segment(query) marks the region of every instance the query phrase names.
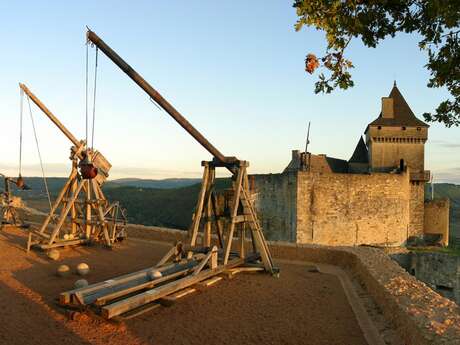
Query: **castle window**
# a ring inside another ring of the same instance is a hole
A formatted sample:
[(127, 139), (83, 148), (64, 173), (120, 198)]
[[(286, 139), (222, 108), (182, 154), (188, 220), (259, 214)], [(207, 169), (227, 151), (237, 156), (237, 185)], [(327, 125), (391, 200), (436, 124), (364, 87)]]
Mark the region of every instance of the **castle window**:
[(377, 130), (381, 130), (382, 127), (380, 126), (376, 127), (379, 129)]
[(417, 131), (421, 131), (421, 127), (417, 127)]
[(404, 126), (403, 125), (402, 130), (406, 130), (406, 127)]

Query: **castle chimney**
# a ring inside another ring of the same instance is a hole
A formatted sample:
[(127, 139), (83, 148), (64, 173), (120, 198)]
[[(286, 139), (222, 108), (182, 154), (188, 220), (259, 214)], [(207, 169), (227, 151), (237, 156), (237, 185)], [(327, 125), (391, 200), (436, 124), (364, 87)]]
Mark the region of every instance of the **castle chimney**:
[(394, 107), (393, 98), (387, 97), (382, 97), (382, 111), (381, 109), (382, 117), (385, 118), (394, 118)]
[(292, 150), (292, 158), (293, 160), (298, 159), (299, 159), (300, 155), (300, 151), (298, 150)]

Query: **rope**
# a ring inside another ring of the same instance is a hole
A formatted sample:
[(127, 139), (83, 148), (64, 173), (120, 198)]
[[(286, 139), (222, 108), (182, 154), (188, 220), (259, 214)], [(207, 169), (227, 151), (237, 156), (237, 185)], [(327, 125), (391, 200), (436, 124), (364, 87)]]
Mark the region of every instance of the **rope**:
[(88, 72), (89, 67), (88, 48), (88, 42), (86, 45), (86, 74), (85, 93), (85, 108), (86, 128), (86, 143), (88, 143), (88, 127), (89, 123), (88, 114), (88, 80), (89, 70)]
[(32, 113), (32, 111), (29, 97), (27, 97), (28, 104), (30, 116), (34, 133), (35, 140), (38, 154), (40, 162), (41, 169), (45, 187), (50, 208), (50, 212), (52, 208), (52, 207), (50, 195), (46, 178), (43, 165), (42, 158), (39, 146), (38, 138)]
[(24, 93), (22, 89), (20, 89), (20, 131), (19, 135), (20, 139), (19, 148), (19, 171), (18, 176), (21, 176), (22, 170), (22, 154), (23, 134), (23, 105)]
[(98, 49), (96, 46), (95, 61), (95, 66), (94, 85), (93, 104), (93, 110), (92, 129), (92, 139), (91, 144), (92, 150), (94, 147), (94, 133), (95, 123), (96, 103), (96, 98), (97, 80), (98, 60)]

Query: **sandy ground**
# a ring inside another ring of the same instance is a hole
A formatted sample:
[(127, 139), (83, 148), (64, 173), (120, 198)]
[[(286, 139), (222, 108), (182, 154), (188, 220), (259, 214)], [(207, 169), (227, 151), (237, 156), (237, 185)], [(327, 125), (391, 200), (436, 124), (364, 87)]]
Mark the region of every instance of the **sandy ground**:
[(184, 297), (170, 307), (161, 307), (120, 324), (85, 316), (70, 322), (56, 302), (59, 293), (71, 289), (75, 281), (81, 277), (74, 274), (65, 278), (56, 277), (55, 270), (61, 264), (66, 264), (73, 268), (80, 262), (87, 262), (92, 270), (86, 279), (92, 283), (153, 265), (169, 248), (168, 244), (142, 242), (137, 240), (128, 240), (112, 251), (97, 247), (80, 247), (62, 250), (60, 261), (49, 261), (43, 253), (33, 252), (27, 255), (24, 250), (25, 236), (21, 230), (8, 229), (0, 233), (0, 344), (47, 344), (109, 344), (113, 345), (150, 344), (299, 344), (358, 345), (366, 343), (338, 279), (333, 275), (308, 272), (304, 266), (281, 263), (281, 275), (279, 279), (261, 273), (239, 274), (234, 279), (221, 281), (203, 291)]

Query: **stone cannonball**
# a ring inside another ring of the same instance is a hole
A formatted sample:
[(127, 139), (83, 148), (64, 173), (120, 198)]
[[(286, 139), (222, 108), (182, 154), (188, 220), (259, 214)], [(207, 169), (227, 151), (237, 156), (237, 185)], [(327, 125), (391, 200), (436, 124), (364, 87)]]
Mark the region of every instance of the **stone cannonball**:
[(80, 279), (78, 280), (74, 283), (74, 287), (77, 289), (82, 288), (88, 286), (88, 281), (84, 279)]
[(88, 274), (90, 270), (89, 266), (85, 263), (79, 263), (77, 267), (77, 273), (82, 276), (86, 275)]
[(65, 265), (61, 265), (56, 269), (58, 270), (56, 272), (58, 276), (63, 277), (68, 276), (70, 274), (70, 270), (69, 266)]
[(55, 261), (59, 259), (60, 256), (60, 252), (59, 251), (55, 249), (51, 249), (47, 254), (48, 258), (52, 259), (50, 260), (55, 260)]

